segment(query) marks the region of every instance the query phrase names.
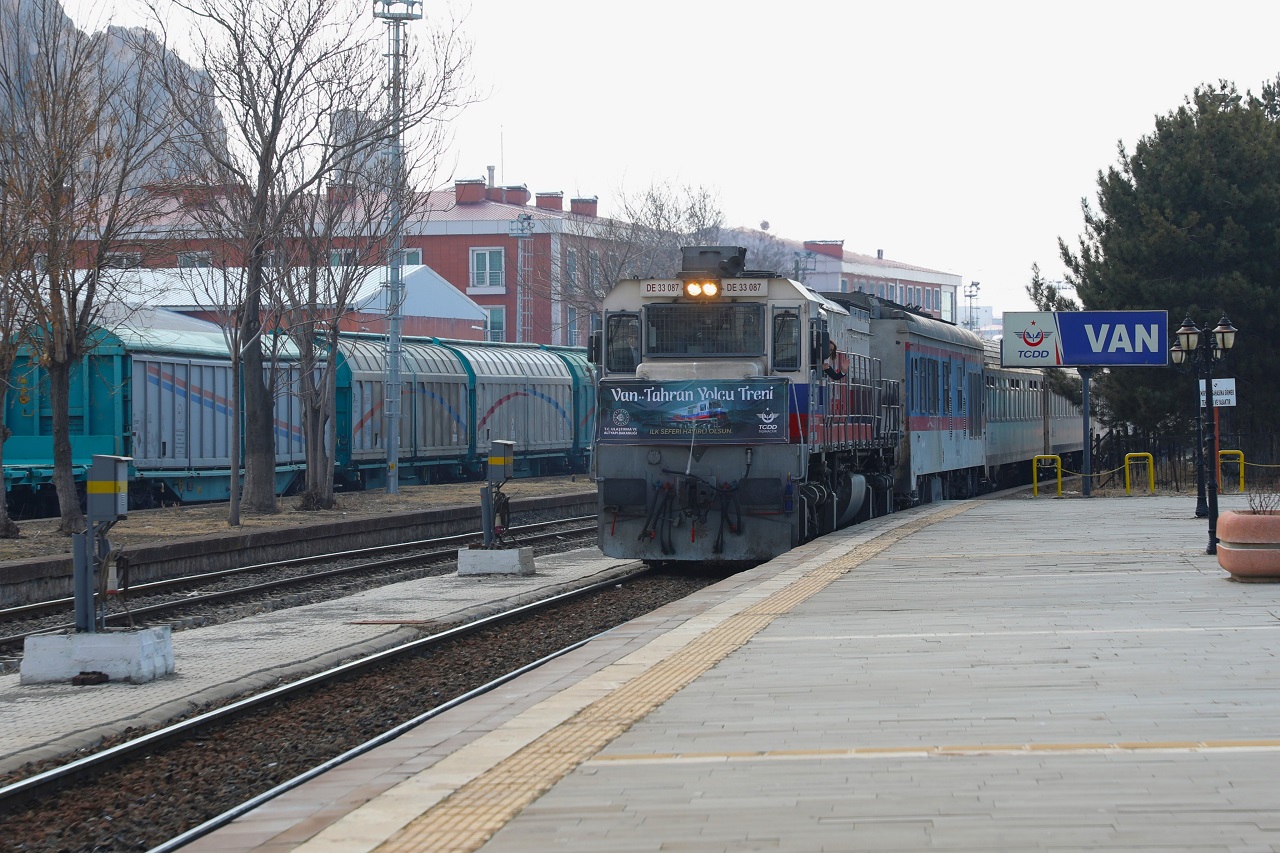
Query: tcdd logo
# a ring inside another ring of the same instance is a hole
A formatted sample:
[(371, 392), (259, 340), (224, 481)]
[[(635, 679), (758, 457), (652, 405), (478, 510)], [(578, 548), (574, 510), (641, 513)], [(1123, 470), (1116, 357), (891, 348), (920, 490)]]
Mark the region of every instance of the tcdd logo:
[(1031, 328), (1025, 329), (1019, 334), (1024, 344), (1029, 347), (1039, 347), (1054, 333), (1045, 331), (1036, 327), (1038, 323), (1031, 321)]

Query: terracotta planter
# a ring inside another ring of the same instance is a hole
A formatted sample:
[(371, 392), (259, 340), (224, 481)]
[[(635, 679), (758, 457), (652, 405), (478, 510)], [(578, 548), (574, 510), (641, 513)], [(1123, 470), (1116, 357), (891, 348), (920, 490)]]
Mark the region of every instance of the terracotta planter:
[(1248, 582), (1280, 582), (1280, 512), (1271, 511), (1258, 513), (1226, 511), (1219, 516), (1217, 527), (1218, 544), (1217, 555), (1220, 566), (1232, 575), (1233, 579)]

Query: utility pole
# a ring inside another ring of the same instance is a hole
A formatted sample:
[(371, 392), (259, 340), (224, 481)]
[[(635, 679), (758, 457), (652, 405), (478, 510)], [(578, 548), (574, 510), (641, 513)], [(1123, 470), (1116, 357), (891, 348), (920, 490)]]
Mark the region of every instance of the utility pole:
[(814, 251), (807, 250), (800, 252), (794, 252), (794, 280), (805, 283), (806, 273), (816, 271), (817, 262), (816, 261), (817, 255)]
[(388, 373), (384, 399), (387, 418), (387, 494), (399, 493), (398, 462), (400, 439), (402, 385), (400, 371), (404, 292), (402, 274), (401, 197), (406, 185), (403, 167), (404, 62), (407, 58), (407, 47), (403, 37), (404, 22), (422, 18), (421, 0), (374, 0), (373, 16), (386, 20), (388, 30), (389, 88), (392, 116), (391, 163), (392, 175), (390, 224), (388, 298)]

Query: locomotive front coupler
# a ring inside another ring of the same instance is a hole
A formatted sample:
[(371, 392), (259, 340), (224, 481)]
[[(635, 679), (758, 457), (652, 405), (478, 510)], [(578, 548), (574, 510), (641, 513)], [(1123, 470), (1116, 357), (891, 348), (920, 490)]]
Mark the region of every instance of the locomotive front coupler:
[(663, 473), (675, 475), (674, 490), (677, 497), (679, 508), (689, 517), (705, 521), (707, 513), (714, 505), (717, 497), (718, 491), (715, 485), (696, 475), (664, 469)]

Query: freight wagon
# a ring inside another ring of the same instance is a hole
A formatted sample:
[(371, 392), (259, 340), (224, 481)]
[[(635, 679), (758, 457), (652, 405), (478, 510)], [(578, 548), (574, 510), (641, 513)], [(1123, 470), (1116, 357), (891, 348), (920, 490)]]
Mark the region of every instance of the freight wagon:
[[(216, 325), (161, 309), (138, 309), (96, 332), (93, 350), (73, 369), (70, 414), (74, 477), (82, 483), (94, 454), (131, 456), (131, 507), (227, 500), (231, 482), (231, 364), (223, 334)], [(585, 471), (589, 462), (595, 415), (594, 370), (583, 349), (405, 338), (401, 346), (402, 412), (399, 480), (408, 484), (482, 477), (491, 438), (515, 440), (518, 476)], [(337, 355), (335, 485), (344, 489), (385, 486), (387, 342), (375, 335), (344, 334)], [(4, 410), (11, 437), (4, 445), (5, 492), (15, 517), (57, 514), (57, 502), (52, 483), (52, 414), (47, 373), (24, 350), (14, 368)], [(299, 406), (294, 393), (296, 354), (286, 347), (278, 353), (274, 427), (277, 491), (282, 495), (301, 485), (306, 456)]]

